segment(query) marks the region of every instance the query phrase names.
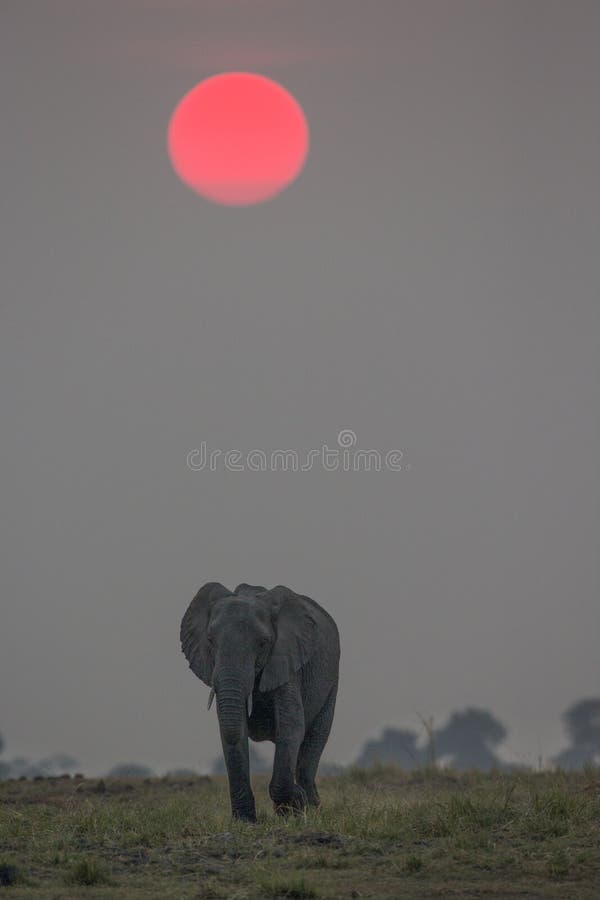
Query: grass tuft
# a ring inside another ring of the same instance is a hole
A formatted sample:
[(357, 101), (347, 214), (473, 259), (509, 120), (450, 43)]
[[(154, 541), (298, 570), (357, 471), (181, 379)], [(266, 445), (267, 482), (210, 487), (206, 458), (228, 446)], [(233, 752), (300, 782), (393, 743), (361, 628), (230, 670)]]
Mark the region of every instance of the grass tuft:
[(295, 900), (303, 900), (303, 898), (314, 898), (318, 897), (318, 892), (307, 884), (302, 876), (294, 879), (288, 879), (277, 876), (263, 877), (258, 883), (264, 897), (273, 898), (295, 898)]
[(11, 886), (16, 884), (23, 880), (22, 874), (18, 866), (7, 862), (2, 862), (0, 865), (0, 886), (5, 887)]
[(70, 866), (65, 879), (68, 883), (88, 886), (105, 884), (109, 884), (111, 880), (106, 866), (94, 858), (87, 857), (77, 861)]
[(556, 879), (562, 879), (569, 875), (571, 870), (571, 866), (569, 858), (564, 848), (557, 848), (551, 855), (547, 863), (547, 871), (551, 878)]
[(407, 874), (414, 874), (421, 871), (423, 869), (424, 865), (423, 859), (419, 856), (415, 854), (410, 854), (404, 862), (403, 869)]

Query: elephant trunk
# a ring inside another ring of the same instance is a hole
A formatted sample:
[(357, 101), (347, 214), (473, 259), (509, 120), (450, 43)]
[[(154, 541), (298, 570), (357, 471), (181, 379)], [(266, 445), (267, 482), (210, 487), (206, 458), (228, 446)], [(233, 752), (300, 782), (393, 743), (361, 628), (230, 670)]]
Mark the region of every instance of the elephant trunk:
[(249, 691), (239, 670), (218, 670), (213, 679), (217, 703), (217, 711), (222, 739), (225, 744), (232, 745), (236, 744), (242, 739), (246, 718), (246, 705)]

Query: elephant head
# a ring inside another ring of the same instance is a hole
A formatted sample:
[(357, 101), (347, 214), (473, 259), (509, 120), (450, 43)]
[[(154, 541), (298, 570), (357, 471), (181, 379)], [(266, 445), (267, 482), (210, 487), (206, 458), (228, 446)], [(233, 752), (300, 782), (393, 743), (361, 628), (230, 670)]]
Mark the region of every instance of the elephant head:
[(231, 593), (222, 584), (211, 582), (201, 588), (186, 611), (181, 624), (181, 646), (191, 669), (211, 690), (210, 704), (215, 693), (222, 740), (224, 744), (236, 744), (246, 735), (246, 716), (251, 714), (252, 694), (256, 683), (261, 692), (272, 691), (289, 680), (308, 660), (313, 651), (316, 623), (307, 600), (281, 585), (269, 590), (263, 587), (241, 584)]

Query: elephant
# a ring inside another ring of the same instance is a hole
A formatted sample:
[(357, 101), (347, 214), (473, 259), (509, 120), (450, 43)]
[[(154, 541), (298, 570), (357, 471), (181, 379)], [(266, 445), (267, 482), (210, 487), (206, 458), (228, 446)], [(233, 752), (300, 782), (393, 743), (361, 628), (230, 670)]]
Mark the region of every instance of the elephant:
[(256, 822), (255, 801), (250, 782), (248, 737), (254, 741), (272, 741), (275, 745), (273, 769), (268, 791), (276, 813), (283, 815), (321, 805), (315, 779), (319, 762), (330, 733), (335, 709), (339, 676), (340, 642), (336, 622), (317, 602), (282, 585), (269, 589), (242, 583), (232, 593), (220, 583), (210, 581), (199, 590), (183, 616), (180, 632), (181, 646), (190, 668), (211, 689), (208, 708), (216, 695), (221, 742), (228, 776), (232, 818)]

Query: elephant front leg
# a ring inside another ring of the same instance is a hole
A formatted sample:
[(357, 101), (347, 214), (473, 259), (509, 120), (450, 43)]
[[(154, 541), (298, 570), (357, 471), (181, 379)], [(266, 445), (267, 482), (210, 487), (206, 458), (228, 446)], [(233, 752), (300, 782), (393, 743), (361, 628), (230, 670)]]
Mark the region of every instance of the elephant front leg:
[(250, 780), (248, 738), (245, 732), (236, 743), (229, 743), (222, 735), (222, 746), (228, 776), (232, 817), (238, 819), (256, 823), (256, 814), (255, 801), (252, 791)]
[(295, 776), (298, 758), (298, 753), (304, 737), (304, 715), (298, 688), (292, 685), (285, 685), (277, 691), (275, 706), (275, 752), (272, 778), (269, 787), (269, 794), (273, 802), (275, 811), (279, 814), (303, 811), (307, 805), (307, 797), (303, 788), (296, 783)]

